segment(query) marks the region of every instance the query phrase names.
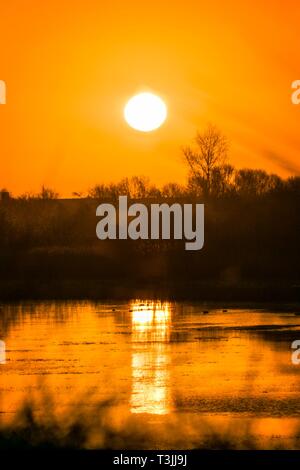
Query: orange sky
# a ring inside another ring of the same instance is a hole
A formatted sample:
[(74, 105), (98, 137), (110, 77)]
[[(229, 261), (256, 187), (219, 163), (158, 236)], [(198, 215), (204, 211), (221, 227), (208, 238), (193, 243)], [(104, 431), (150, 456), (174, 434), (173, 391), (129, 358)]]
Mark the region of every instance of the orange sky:
[[(0, 29), (0, 78), (7, 84), (7, 104), (0, 107), (0, 150), (1, 166), (0, 187), (5, 186), (15, 194), (38, 190), (42, 184), (50, 185), (66, 197), (74, 191), (84, 191), (97, 182), (106, 182), (137, 174), (146, 175), (159, 184), (172, 180), (184, 182), (186, 170), (181, 157), (180, 146), (191, 142), (196, 130), (210, 121), (218, 125), (231, 141), (231, 162), (237, 166), (260, 167), (286, 175), (300, 173), (300, 107), (291, 103), (291, 82), (300, 78), (300, 48), (299, 44), (300, 0), (274, 1), (193, 0), (178, 1), (154, 0), (147, 2), (132, 0), (53, 0), (45, 2), (34, 0), (11, 0), (1, 4)], [(142, 90), (154, 91), (166, 100), (170, 116), (162, 128), (150, 134), (139, 133), (129, 128), (123, 119), (123, 107), (130, 96)]]

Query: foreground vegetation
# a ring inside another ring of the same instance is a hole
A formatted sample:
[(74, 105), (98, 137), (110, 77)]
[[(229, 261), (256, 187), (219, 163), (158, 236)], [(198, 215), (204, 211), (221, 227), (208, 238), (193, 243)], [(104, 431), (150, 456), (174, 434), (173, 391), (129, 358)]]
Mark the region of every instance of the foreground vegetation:
[(180, 413), (165, 417), (152, 416), (150, 420), (148, 415), (128, 414), (118, 418), (118, 409), (113, 407), (118, 405), (113, 399), (100, 403), (89, 411), (83, 411), (80, 402), (69, 414), (59, 415), (52, 406), (51, 400), (48, 396), (43, 403), (43, 410), (48, 414), (41, 416), (38, 411), (39, 407), (33, 402), (24, 403), (15, 418), (9, 423), (0, 425), (0, 450), (9, 449), (124, 449), (128, 450), (149, 449), (189, 449), (218, 450), (241, 449), (245, 450), (266, 449), (299, 449), (299, 433), (297, 429), (294, 435), (286, 439), (279, 435), (264, 436), (257, 434), (256, 425), (259, 416), (254, 417), (248, 416), (239, 421), (234, 417), (225, 424), (219, 427), (217, 419), (214, 425), (206, 414), (192, 417), (185, 417)]

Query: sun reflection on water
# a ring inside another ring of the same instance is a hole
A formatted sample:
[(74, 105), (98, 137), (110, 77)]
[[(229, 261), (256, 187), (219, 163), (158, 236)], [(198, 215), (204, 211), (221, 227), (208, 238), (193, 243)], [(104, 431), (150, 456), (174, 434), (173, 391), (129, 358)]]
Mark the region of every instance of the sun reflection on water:
[(132, 378), (131, 413), (146, 413), (160, 415), (169, 413), (171, 410), (171, 400), (169, 386), (169, 365), (170, 361), (168, 349), (168, 343), (170, 339), (171, 313), (169, 303), (151, 302), (142, 303), (137, 301), (131, 305), (132, 319)]

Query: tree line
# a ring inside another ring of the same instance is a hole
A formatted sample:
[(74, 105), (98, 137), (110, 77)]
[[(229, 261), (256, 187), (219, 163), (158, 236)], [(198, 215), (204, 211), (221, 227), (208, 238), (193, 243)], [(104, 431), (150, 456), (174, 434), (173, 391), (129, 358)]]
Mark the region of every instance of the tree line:
[[(140, 298), (140, 289), (151, 289), (150, 297), (164, 295), (176, 298), (250, 300), (298, 300), (300, 293), (300, 247), (299, 243), (300, 223), (300, 178), (295, 176), (285, 180), (262, 170), (236, 169), (228, 163), (228, 142), (216, 127), (209, 126), (197, 135), (192, 146), (181, 149), (189, 172), (186, 185), (171, 183), (159, 188), (153, 185), (144, 177), (125, 178), (118, 183), (96, 185), (85, 194), (75, 193), (73, 200), (59, 199), (57, 193), (50, 188), (43, 187), (37, 195), (27, 194), (8, 203), (0, 203), (0, 298), (14, 299), (32, 297), (66, 298), (75, 297), (90, 298), (124, 296)], [(199, 198), (205, 202), (205, 236), (203, 249), (195, 252), (185, 251), (182, 240), (98, 240), (96, 236), (96, 210), (100, 199), (116, 199), (120, 195), (144, 199), (143, 203), (151, 205), (153, 198)]]
[[(183, 198), (190, 197), (215, 198), (234, 197), (238, 196), (248, 198), (277, 193), (300, 193), (300, 176), (294, 176), (284, 179), (276, 174), (271, 174), (261, 169), (242, 168), (238, 169), (229, 163), (228, 155), (229, 143), (227, 139), (216, 126), (209, 124), (204, 130), (196, 134), (193, 144), (182, 148), (182, 155), (188, 170), (188, 176), (186, 184), (179, 184), (175, 182), (171, 182), (159, 187), (151, 183), (149, 178), (142, 176), (125, 177), (121, 181), (114, 183), (100, 183), (93, 186), (85, 193), (73, 192), (73, 198), (85, 197), (99, 199), (117, 199), (119, 195), (126, 195), (132, 199), (157, 198)], [(60, 195), (51, 188), (43, 186), (38, 193), (24, 193), (17, 199), (57, 199)], [(11, 197), (7, 189), (2, 189), (1, 194), (3, 199)]]

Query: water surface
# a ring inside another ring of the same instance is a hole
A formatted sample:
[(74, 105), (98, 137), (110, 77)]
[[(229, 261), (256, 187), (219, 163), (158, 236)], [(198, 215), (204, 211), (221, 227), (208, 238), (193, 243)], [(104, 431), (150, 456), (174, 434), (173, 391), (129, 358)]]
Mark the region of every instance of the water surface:
[(300, 338), (299, 317), (296, 310), (273, 310), (206, 305), (194, 303), (165, 303), (135, 300), (127, 303), (63, 302), (52, 302), (13, 304), (2, 305), (0, 315), (0, 338), (6, 343), (6, 364), (0, 364), (0, 419), (3, 426), (18, 426), (25, 404), (30, 407), (37, 422), (55, 421), (57, 429), (65, 429), (75, 419), (84, 425), (86, 434), (85, 447), (166, 448), (217, 448), (222, 447), (245, 448), (300, 448), (300, 366), (293, 365), (291, 359), (291, 342)]

